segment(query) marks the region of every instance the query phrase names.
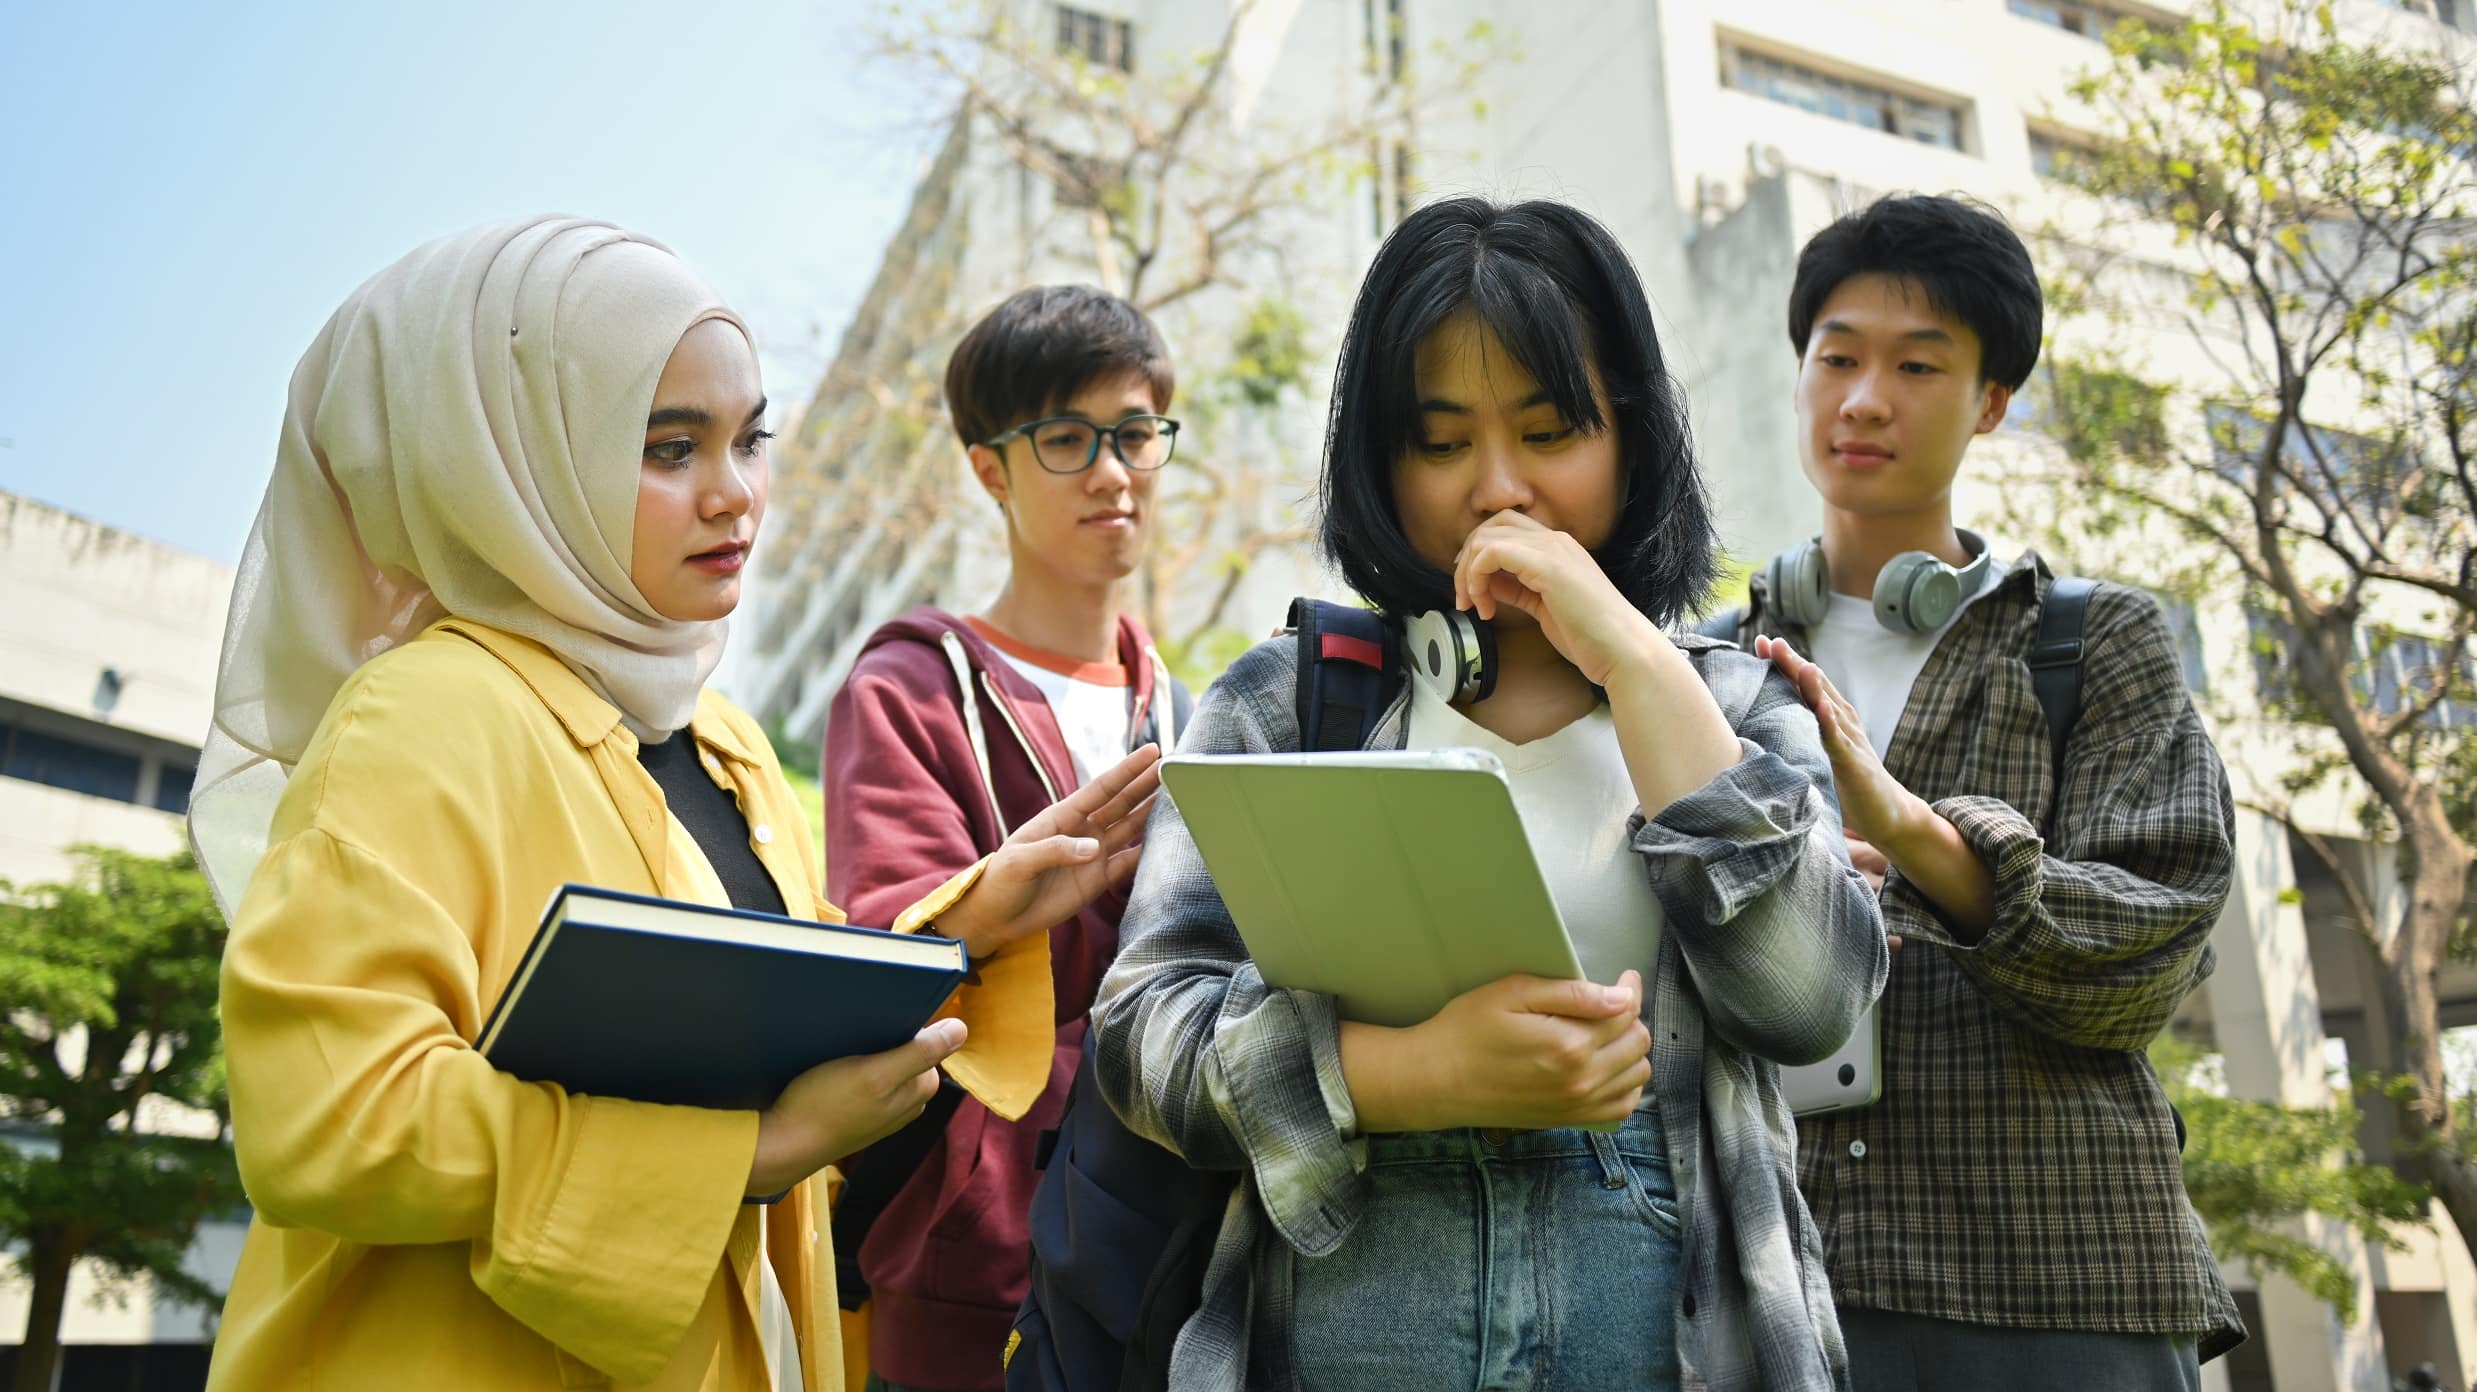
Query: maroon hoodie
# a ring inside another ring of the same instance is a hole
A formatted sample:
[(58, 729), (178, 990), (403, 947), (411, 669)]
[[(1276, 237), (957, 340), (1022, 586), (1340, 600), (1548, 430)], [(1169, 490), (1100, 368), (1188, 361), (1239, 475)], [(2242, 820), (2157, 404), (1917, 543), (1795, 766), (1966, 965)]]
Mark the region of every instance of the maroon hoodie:
[[(1072, 757), (1044, 695), (956, 615), (923, 606), (873, 632), (831, 708), (823, 750), (829, 897), (854, 923), (884, 925), (948, 878), (995, 850), (1008, 834), (1077, 786)], [(1115, 891), (1050, 931), (1058, 1029), (1049, 1085), (1024, 1119), (1009, 1124), (966, 1095), (921, 1165), (879, 1216), (857, 1255), (871, 1292), (870, 1363), (889, 1381), (942, 1392), (1003, 1388), (1003, 1347), (1028, 1284), (1029, 1205), (1037, 1180), (1033, 1154), (1042, 1130), (1056, 1126), (1080, 1057), (1086, 1015), (1117, 946), (1124, 892)], [(1159, 689), (1157, 659), (1142, 626), (1122, 615), (1118, 647), (1133, 684), (1132, 730), (1143, 727)], [(985, 778), (958, 685), (957, 657), (972, 676), (970, 700), (986, 750)]]

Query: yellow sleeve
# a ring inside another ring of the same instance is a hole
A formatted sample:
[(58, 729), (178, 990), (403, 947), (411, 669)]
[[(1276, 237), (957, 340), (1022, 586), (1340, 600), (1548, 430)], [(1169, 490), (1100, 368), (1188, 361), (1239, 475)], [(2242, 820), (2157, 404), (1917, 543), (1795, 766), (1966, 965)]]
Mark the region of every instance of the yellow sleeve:
[[(991, 1110), (1010, 1120), (1021, 1119), (1048, 1086), (1055, 1046), (1055, 1003), (1048, 935), (1040, 932), (1015, 942), (979, 965), (976, 982), (961, 986), (937, 1016), (962, 1018), (970, 1031), (965, 1046), (944, 1064), (945, 1072)], [(742, 711), (711, 694), (705, 699), (747, 739), (769, 780), (765, 795), (779, 803), (783, 819), (801, 828), (800, 842), (813, 885), (824, 884), (823, 845), (809, 834), (805, 818), (760, 729)], [(910, 933), (945, 912), (975, 884), (988, 862), (986, 857), (959, 873), (898, 916), (892, 931)], [(842, 923), (847, 915), (818, 894), (815, 907), (820, 922)]]
[(651, 1380), (676, 1350), (715, 1275), (738, 1213), (757, 1134), (757, 1114), (656, 1106), (566, 1094), (554, 1085), (524, 1083), (493, 1069), (456, 1031), (442, 1002), (476, 998), (476, 961), (465, 932), (433, 899), (374, 856), (313, 825), (284, 839), (259, 866), (236, 920), (222, 972), (222, 1007), (237, 1158), (249, 1196), (268, 1223), (309, 1228), (368, 1245), (470, 1242), (472, 1278), (486, 1295), (541, 1336), (626, 1383)]
[[(1049, 1081), (1055, 1046), (1055, 1003), (1048, 935), (1036, 932), (1014, 942), (978, 965), (976, 982), (966, 982), (949, 1000), (936, 1018), (962, 1018), (969, 1030), (966, 1044), (944, 1064), (945, 1071), (982, 1103), (1007, 1120), (1019, 1120), (1038, 1099)], [(962, 871), (898, 916), (892, 931), (910, 933), (944, 913), (972, 887), (988, 863), (986, 858)], [(842, 922), (841, 911), (820, 901), (825, 921)]]

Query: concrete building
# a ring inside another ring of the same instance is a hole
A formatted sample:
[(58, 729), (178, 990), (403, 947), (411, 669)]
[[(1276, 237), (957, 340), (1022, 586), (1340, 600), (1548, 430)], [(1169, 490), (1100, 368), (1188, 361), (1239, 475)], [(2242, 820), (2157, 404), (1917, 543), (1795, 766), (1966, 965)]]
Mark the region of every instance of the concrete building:
[[(1490, 53), (1473, 80), (1486, 117), (1446, 109), (1370, 159), (1382, 177), (1322, 192), (1286, 226), (1282, 283), (1309, 315), (1326, 372), (1359, 270), (1402, 207), (1457, 192), (1559, 197), (1589, 209), (1620, 235), (1644, 275), (1691, 409), (1731, 553), (1755, 564), (1813, 530), (1816, 508), (1800, 475), (1789, 402), (1795, 370), (1783, 318), (1796, 248), (1830, 218), (1886, 190), (1965, 191), (2008, 208), (2023, 227), (2072, 219), (2071, 194), (2048, 177), (2097, 127), (2068, 91), (2072, 78), (2105, 58), (2096, 35), (2121, 18), (2174, 22), (2182, 0), (1777, 0), (1761, 5), (1665, 0), (1609, 5), (1557, 0), (1268, 0), (1255, 6), (1231, 64), (1237, 129), (1266, 146), (1365, 97), (1399, 59), (1488, 24)], [(993, 596), (1004, 552), (935, 404), (942, 359), (966, 321), (1021, 284), (1095, 276), (1057, 232), (1083, 215), (961, 120), (921, 182), (913, 209), (783, 458), (767, 558), (756, 593), (744, 698), (800, 740), (813, 740), (862, 634), (913, 602), (971, 608)], [(2176, 1026), (2222, 1055), (2233, 1094), (2311, 1106), (2331, 1099), (2333, 1064), (2383, 1069), (2378, 995), (2329, 881), (2270, 820), (2246, 813), (2240, 833), (2241, 882), (2216, 936), (2221, 966)], [(2231, 1270), (2254, 1339), (2205, 1371), (2206, 1386), (2240, 1392), (2384, 1392), (2393, 1374), (2431, 1360), (2454, 1386), (2477, 1374), (2477, 1272), (2440, 1209), (2404, 1252), (2369, 1251), (2346, 1232), (2306, 1226), (2356, 1277), (2363, 1316), (2349, 1327), (2287, 1280)], [(1140, 81), (1214, 41), (1227, 8), (1136, 0), (1003, 0), (992, 8)], [(2280, 767), (2244, 712), (2260, 708), (2249, 618), (2239, 612), (2184, 613), (2189, 682), (2237, 713), (2217, 730), (2240, 788), (2270, 785)], [(2352, 37), (2477, 58), (2477, 5), (2468, 0), (2336, 0), (2339, 22)], [(1230, 613), (1261, 634), (1291, 593), (1332, 589), (1332, 579), (1295, 551), (1248, 572)], [(1965, 515), (1994, 518), (2006, 457), (2039, 448), (2031, 407), (1975, 454)], [(1320, 399), (1280, 414), (1279, 447), (1311, 471), (1322, 419)], [(1206, 302), (1168, 331), (1174, 349), (1229, 333), (1230, 301)], [(2445, 979), (2446, 1026), (2477, 1024), (2477, 977), (2457, 968)], [(2172, 285), (2183, 273), (2161, 240), (2122, 251)], [(2131, 574), (2122, 557), (2084, 555), (2063, 564)], [(1303, 519), (1308, 495), (1295, 489), (1266, 501)], [(2334, 805), (2319, 831), (2361, 836)]]
[[(89, 842), (157, 855), (177, 849), (200, 740), (209, 725), (217, 659), (233, 577), (231, 568), (27, 499), (0, 492), (0, 878), (26, 884), (63, 878), (72, 871), (66, 848)], [(141, 1389), (195, 1387), (203, 1382), (212, 1318), (196, 1309), (157, 1303), (149, 1288), (109, 1291), (90, 1266), (74, 1270), (62, 1325), (61, 1388)], [(220, 1289), (229, 1283), (246, 1223), (231, 1215), (201, 1227), (188, 1267)], [(10, 1268), (0, 1264), (0, 1369), (25, 1329), (29, 1288)], [(41, 1129), (0, 1124), (0, 1142), (38, 1150), (49, 1142)], [(199, 1121), (168, 1106), (142, 1113), (141, 1125), (169, 1131)]]

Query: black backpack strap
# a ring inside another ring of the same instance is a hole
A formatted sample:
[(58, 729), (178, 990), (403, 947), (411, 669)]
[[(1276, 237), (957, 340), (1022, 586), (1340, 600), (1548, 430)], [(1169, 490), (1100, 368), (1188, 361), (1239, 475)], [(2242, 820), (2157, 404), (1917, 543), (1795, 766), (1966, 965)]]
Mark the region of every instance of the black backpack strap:
[(844, 1310), (858, 1310), (872, 1292), (859, 1267), (861, 1247), (883, 1212), (920, 1169), (943, 1137), (965, 1094), (962, 1087), (941, 1072), (938, 1089), (921, 1114), (895, 1132), (843, 1161), (845, 1184), (828, 1217), (837, 1272), (839, 1305)]
[[(1171, 726), (1175, 734), (1182, 737), (1189, 726), (1194, 707), (1194, 699), (1182, 682), (1164, 672), (1168, 690), (1155, 692), (1130, 748), (1140, 747), (1143, 743), (1162, 743), (1162, 709), (1165, 701), (1172, 716)], [(1165, 747), (1164, 753), (1175, 752)]]
[(1697, 623), (1694, 630), (1702, 636), (1733, 643), (1737, 641), (1739, 632), (1747, 614), (1747, 606), (1737, 606), (1707, 616)]
[(2038, 630), (2028, 660), (2034, 692), (2046, 716), (2050, 737), (2052, 774), (2060, 788), (2066, 747), (2081, 714), (2083, 665), (2087, 611), (2097, 583), (2085, 577), (2069, 576), (2054, 579), (2041, 608)]
[(1384, 711), (1398, 666), (1391, 631), (1379, 614), (1357, 607), (1302, 597), (1293, 601), (1288, 615), (1297, 645), (1297, 669), (1294, 702), (1302, 750), (1310, 753), (1360, 750)]

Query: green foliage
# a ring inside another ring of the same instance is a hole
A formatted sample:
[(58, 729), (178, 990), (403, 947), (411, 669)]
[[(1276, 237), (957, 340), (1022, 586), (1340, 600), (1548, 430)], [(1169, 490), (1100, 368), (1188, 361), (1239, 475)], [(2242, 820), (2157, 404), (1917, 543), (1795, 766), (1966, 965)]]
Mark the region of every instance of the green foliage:
[(821, 774), (822, 747), (817, 741), (794, 739), (786, 731), (782, 717), (778, 716), (764, 725), (764, 731), (779, 764), (787, 776), (796, 775), (795, 780), (803, 778), (813, 784)]
[[(226, 930), (203, 878), (186, 852), (158, 858), (81, 846), (78, 876), (66, 883), (19, 886), (0, 880), (0, 997), (12, 1005), (0, 1022), (0, 1119), (48, 1134), (48, 1143), (0, 1147), (0, 1246), (28, 1253), (35, 1269), (45, 1254), (98, 1261), (110, 1279), (150, 1278), (160, 1293), (212, 1307), (220, 1295), (180, 1266), (200, 1218), (239, 1205), (242, 1195), (224, 1124), (229, 1120), (217, 1009), (218, 975)], [(212, 1137), (150, 1134), (132, 1124), (149, 1098), (176, 1103), (213, 1117)], [(29, 1331), (29, 1345), (48, 1339), (54, 1331)]]
[[(2464, 641), (2473, 624), (2469, 511), (2477, 470), (2477, 117), (2466, 75), (2425, 49), (2361, 44), (2341, 34), (2327, 6), (2296, 0), (2246, 8), (2211, 0), (2180, 25), (2121, 24), (2108, 37), (2109, 61), (2074, 89), (2106, 118), (2101, 141), (2061, 172), (2137, 225), (2168, 224), (2186, 249), (2172, 271), (2087, 244), (2089, 229), (2051, 233), (2050, 302), (2060, 323), (2104, 324), (2107, 350), (2075, 358), (2050, 348), (2037, 429), (2059, 443), (2069, 463), (2054, 494), (2017, 489), (2007, 503), (2033, 534), (2095, 570), (2115, 551), (2125, 578), (2189, 599), (2232, 598), (2271, 620), (2253, 639), (2266, 688), (2258, 712), (2288, 734), (2295, 766), (2276, 779), (2290, 798), (2352, 779), (2357, 821), (2383, 835), (2399, 835), (2409, 788), (2435, 788), (2459, 838), (2477, 838), (2477, 764), (2464, 715), (2477, 684)], [(2158, 351), (2133, 316), (2158, 311), (2162, 275), (2183, 283), (2185, 334), (2210, 367), (2176, 383), (2152, 383), (2114, 353)], [(2331, 732), (2361, 728), (2375, 734), (2343, 754)], [(2423, 602), (2401, 619), (2401, 598)]]
[(1251, 302), (1240, 320), (1231, 341), (1231, 356), (1223, 371), (1230, 388), (1248, 405), (1262, 410), (1276, 406), (1285, 392), (1306, 385), (1311, 360), (1308, 322), (1304, 313), (1288, 299), (1268, 295)]
[(2351, 1158), (2360, 1117), (2349, 1099), (2327, 1109), (2290, 1108), (2273, 1103), (2227, 1098), (2194, 1083), (2200, 1051), (2168, 1035), (2152, 1044), (2150, 1061), (2187, 1123), (2189, 1138), (2182, 1162), (2186, 1186), (2219, 1258), (2243, 1258), (2259, 1272), (2276, 1271), (2292, 1278), (2351, 1322), (2357, 1315), (2353, 1277), (2332, 1253), (2299, 1237), (2297, 1219), (2317, 1213), (2346, 1224), (2372, 1243), (2398, 1248), (2394, 1228), (2425, 1223), (2428, 1191), (2401, 1179), (2391, 1168)]
[(817, 776), (785, 768), (784, 775), (806, 817), (810, 835), (822, 838), (825, 814), (821, 781)]
[(2168, 457), (2167, 390), (2114, 366), (2050, 355), (2043, 373), (2047, 399), (2040, 406), (2040, 425), (2074, 460), (2104, 466), (2126, 458), (2156, 464)]
[(1751, 579), (1756, 568), (1754, 561), (1723, 551), (1717, 556), (1716, 574), (1697, 612), (1707, 615), (1751, 603)]
[(1157, 647), (1164, 661), (1178, 680), (1199, 696), (1233, 661), (1264, 637), (1225, 625), (1204, 628), (1179, 638), (1157, 640)]

